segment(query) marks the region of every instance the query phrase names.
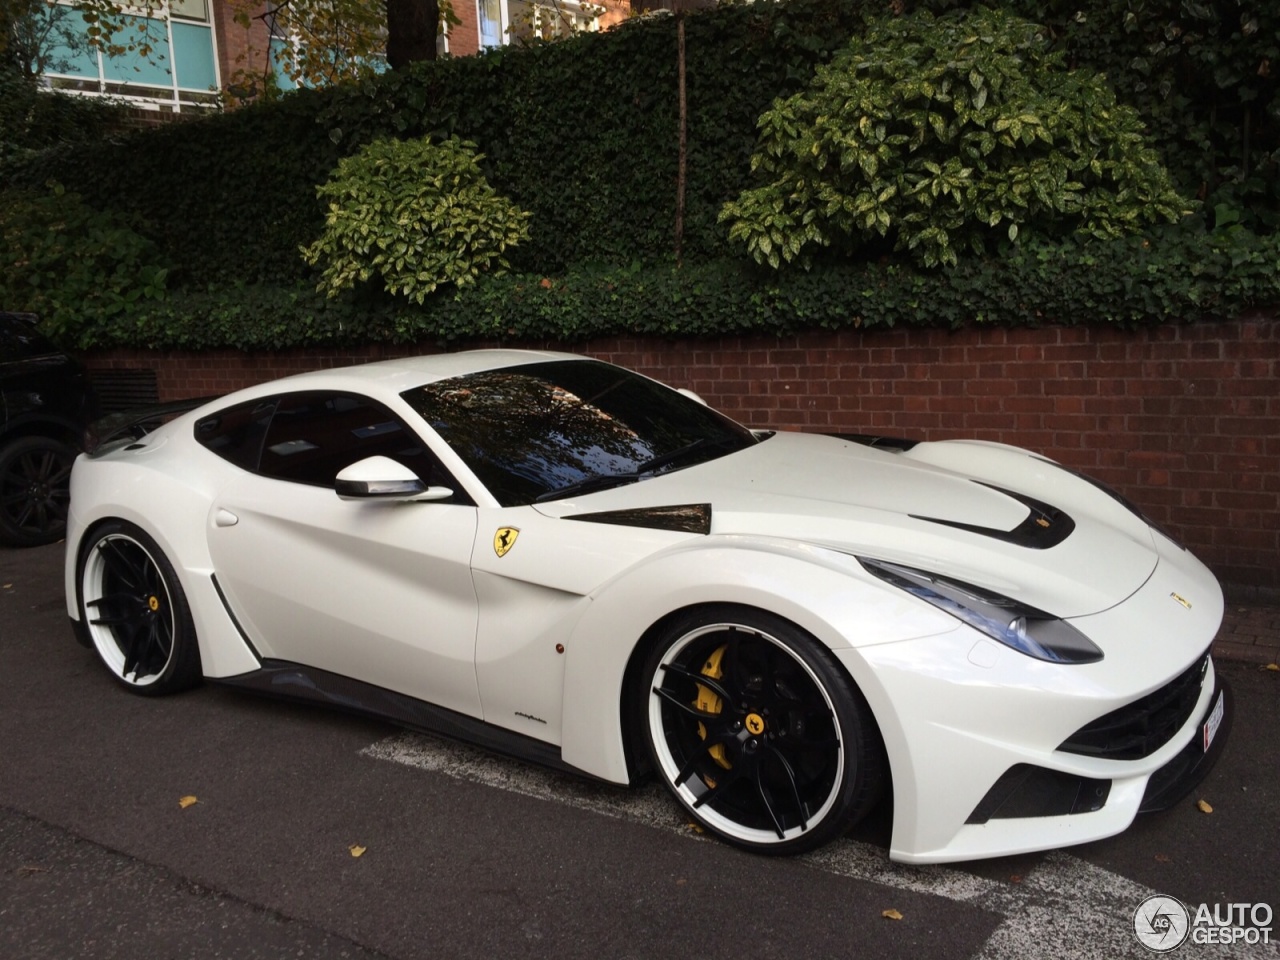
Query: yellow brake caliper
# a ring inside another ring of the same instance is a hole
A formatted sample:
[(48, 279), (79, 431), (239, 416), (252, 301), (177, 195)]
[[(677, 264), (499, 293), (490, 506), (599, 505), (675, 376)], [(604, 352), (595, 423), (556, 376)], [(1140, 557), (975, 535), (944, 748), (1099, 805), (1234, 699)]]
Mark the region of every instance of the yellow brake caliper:
[[(695, 707), (704, 713), (719, 714), (723, 706), (720, 696), (707, 686), (700, 683), (697, 686), (697, 698), (694, 703)], [(723, 674), (721, 660), (728, 645), (723, 645), (710, 653), (700, 673), (714, 680), (722, 679)], [(727, 757), (724, 744), (714, 744), (709, 748), (708, 752), (718, 765), (725, 769), (730, 769), (732, 765)], [(706, 740), (707, 730), (703, 723), (699, 721), (698, 730), (700, 738)], [(715, 782), (709, 778), (704, 777), (708, 786), (714, 788)]]

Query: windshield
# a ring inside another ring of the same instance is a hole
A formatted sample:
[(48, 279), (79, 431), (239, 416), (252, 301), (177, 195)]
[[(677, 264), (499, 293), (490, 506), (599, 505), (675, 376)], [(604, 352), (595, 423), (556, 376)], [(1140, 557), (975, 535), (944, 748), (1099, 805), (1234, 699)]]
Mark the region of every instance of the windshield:
[(701, 463), (757, 443), (751, 431), (674, 390), (626, 370), (602, 362), (587, 360), (566, 360), (529, 364), (451, 378), (406, 391), (402, 396), (455, 451), (504, 507), (596, 490)]

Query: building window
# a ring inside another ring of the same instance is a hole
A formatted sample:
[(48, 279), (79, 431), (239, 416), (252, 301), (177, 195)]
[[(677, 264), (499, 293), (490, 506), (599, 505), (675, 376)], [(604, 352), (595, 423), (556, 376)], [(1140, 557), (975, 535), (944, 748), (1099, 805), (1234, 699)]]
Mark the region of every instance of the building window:
[(479, 44), (481, 50), (497, 47), (502, 44), (503, 21), (503, 13), (500, 0), (477, 0)]
[[(215, 40), (206, 0), (172, 0), (167, 7), (160, 8), (154, 16), (128, 17), (114, 41), (118, 46), (146, 44), (151, 52), (144, 56), (135, 51), (110, 54), (84, 45), (54, 49), (51, 59), (57, 66), (44, 74), (51, 87), (74, 92), (114, 96), (136, 101), (139, 105), (182, 104), (213, 105), (217, 100), (219, 85)], [(87, 26), (80, 11), (67, 6), (63, 20), (71, 34), (87, 36)]]
[(508, 32), (511, 40), (554, 39), (561, 38), (578, 32), (599, 30), (599, 17), (604, 8), (592, 4), (573, 0), (508, 0), (509, 20)]

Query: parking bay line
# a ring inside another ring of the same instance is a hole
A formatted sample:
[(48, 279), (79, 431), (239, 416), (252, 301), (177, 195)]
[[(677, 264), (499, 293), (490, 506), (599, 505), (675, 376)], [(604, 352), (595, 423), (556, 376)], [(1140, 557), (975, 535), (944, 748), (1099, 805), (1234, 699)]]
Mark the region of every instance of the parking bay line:
[[(971, 960), (1108, 960), (1150, 957), (1150, 952), (1138, 942), (1133, 931), (1133, 915), (1141, 901), (1158, 892), (1061, 851), (1051, 851), (1016, 885), (990, 880), (949, 866), (911, 866), (890, 862), (881, 848), (844, 838), (796, 859), (831, 874), (980, 907), (1005, 918)], [(653, 782), (631, 789), (595, 783), (550, 770), (533, 767), (482, 750), (420, 734), (404, 732), (387, 737), (361, 750), (359, 754), (659, 829), (701, 840), (661, 786)], [(1196, 957), (1238, 957), (1250, 960), (1280, 956), (1277, 945), (1199, 945)]]

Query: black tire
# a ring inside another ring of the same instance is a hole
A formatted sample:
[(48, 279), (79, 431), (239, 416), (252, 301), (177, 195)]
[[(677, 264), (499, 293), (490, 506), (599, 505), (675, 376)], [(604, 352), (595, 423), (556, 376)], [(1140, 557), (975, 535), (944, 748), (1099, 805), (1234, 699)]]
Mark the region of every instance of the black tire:
[(77, 560), (76, 590), (82, 633), (116, 680), (132, 692), (148, 696), (174, 693), (195, 685), (201, 678), (201, 662), (190, 609), (173, 567), (153, 539), (135, 525), (117, 519), (98, 526), (82, 542)]
[(64, 536), (70, 495), (70, 475), (77, 451), (69, 445), (50, 437), (28, 436), (12, 440), (0, 448), (0, 542), (10, 546), (29, 547), (56, 542)]
[(843, 834), (868, 812), (880, 796), (885, 762), (882, 742), (868, 704), (828, 650), (808, 634), (781, 618), (750, 608), (717, 606), (697, 609), (667, 625), (655, 639), (641, 670), (636, 720), (645, 737), (653, 770), (688, 813), (706, 830), (736, 846), (765, 854), (792, 855), (812, 850)]

